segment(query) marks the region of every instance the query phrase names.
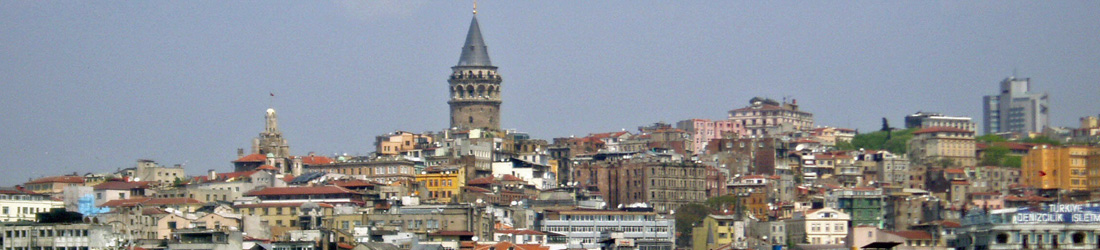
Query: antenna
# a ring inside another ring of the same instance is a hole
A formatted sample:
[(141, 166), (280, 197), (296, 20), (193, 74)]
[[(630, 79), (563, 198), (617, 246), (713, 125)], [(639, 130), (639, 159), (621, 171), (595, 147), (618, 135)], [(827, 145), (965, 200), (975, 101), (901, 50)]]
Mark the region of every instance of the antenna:
[(270, 106), (268, 107), (274, 108), (275, 102), (275, 96), (273, 92), (269, 92), (270, 98)]

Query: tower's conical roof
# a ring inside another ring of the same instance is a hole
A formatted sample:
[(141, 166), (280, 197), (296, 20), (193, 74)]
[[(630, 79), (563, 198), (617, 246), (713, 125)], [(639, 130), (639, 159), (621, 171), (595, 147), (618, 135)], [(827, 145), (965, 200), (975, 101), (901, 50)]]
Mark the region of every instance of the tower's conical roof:
[(457, 66), (492, 66), (488, 55), (487, 48), (485, 44), (475, 15), (472, 20), (470, 26), (466, 39), (465, 44), (462, 49), (461, 56)]

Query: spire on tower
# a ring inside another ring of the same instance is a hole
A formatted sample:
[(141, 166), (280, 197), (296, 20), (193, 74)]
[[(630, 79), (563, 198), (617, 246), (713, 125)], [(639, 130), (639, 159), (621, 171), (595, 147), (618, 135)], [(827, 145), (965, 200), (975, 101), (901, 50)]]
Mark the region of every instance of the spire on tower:
[(477, 2), (478, 1), (474, 0), (473, 5), (473, 15), (476, 15), (477, 13)]
[(487, 47), (483, 39), (476, 16), (476, 3), (475, 6), (475, 15), (472, 19), (464, 46), (463, 45), (461, 56), (457, 66), (492, 66), (487, 50)]

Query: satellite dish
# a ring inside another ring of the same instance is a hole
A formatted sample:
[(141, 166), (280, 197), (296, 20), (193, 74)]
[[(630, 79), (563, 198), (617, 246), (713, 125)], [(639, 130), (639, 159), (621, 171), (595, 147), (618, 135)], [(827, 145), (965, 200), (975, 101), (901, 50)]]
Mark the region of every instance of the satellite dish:
[(670, 210), (669, 214), (670, 213), (671, 214), (675, 214), (675, 210)]
[(478, 236), (473, 236), (471, 239), (471, 240), (476, 242), (477, 240), (478, 242), (479, 238)]
[(802, 151), (805, 147), (805, 145), (804, 144), (800, 144), (796, 146), (795, 151)]

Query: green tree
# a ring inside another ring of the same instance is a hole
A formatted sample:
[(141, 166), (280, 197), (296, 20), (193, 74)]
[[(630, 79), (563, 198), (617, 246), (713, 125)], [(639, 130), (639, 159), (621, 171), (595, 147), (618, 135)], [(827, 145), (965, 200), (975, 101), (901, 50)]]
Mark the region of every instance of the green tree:
[(837, 141), (833, 147), (839, 150), (856, 150), (859, 149), (855, 147), (851, 142), (847, 141)]
[(691, 203), (683, 205), (676, 209), (675, 220), (676, 228), (679, 235), (677, 238), (677, 245), (683, 247), (689, 246), (692, 242), (692, 231), (694, 226), (702, 221), (709, 213), (711, 209), (704, 205), (699, 203)]
[(709, 198), (703, 203), (711, 209), (716, 211), (724, 208), (728, 208), (733, 209), (737, 204), (738, 200), (736, 196), (730, 195), (721, 196)]
[(1007, 141), (1002, 137), (997, 135), (991, 134), (986, 134), (988, 135), (984, 135), (975, 137), (975, 141), (979, 143), (987, 143), (1002, 142)]
[[(913, 137), (912, 133), (918, 130), (915, 128), (910, 128), (912, 129), (896, 130), (891, 132), (887, 131), (879, 131), (861, 134), (855, 136), (850, 143), (850, 146), (844, 145), (846, 147), (850, 147), (845, 150), (853, 150), (862, 148), (869, 150), (886, 150), (895, 153), (907, 153), (907, 142)], [(839, 149), (846, 149), (844, 148), (838, 148)]]
[(1022, 157), (1020, 156), (1014, 156), (1010, 155), (1005, 157), (1003, 162), (1003, 166), (1010, 167), (1014, 167), (1018, 168), (1022, 166)]
[(1061, 142), (1045, 136), (1036, 136), (1038, 137), (1020, 139), (1020, 142), (1029, 143), (1048, 144), (1052, 145), (1057, 146), (1061, 145)]
[(947, 158), (941, 158), (937, 161), (937, 165), (946, 168), (951, 166), (954, 165), (954, 160)]
[(703, 221), (706, 216), (713, 211), (718, 211), (725, 208), (734, 209), (739, 206), (737, 197), (732, 195), (727, 195), (709, 198), (702, 203), (691, 203), (683, 205), (676, 209), (675, 220), (677, 231), (680, 235), (677, 239), (677, 245), (682, 247), (689, 246), (692, 242), (692, 230), (694, 226)]
[(980, 161), (980, 165), (987, 166), (1003, 166), (1005, 158), (1011, 150), (1004, 146), (998, 145), (996, 146), (991, 146), (986, 148)]

